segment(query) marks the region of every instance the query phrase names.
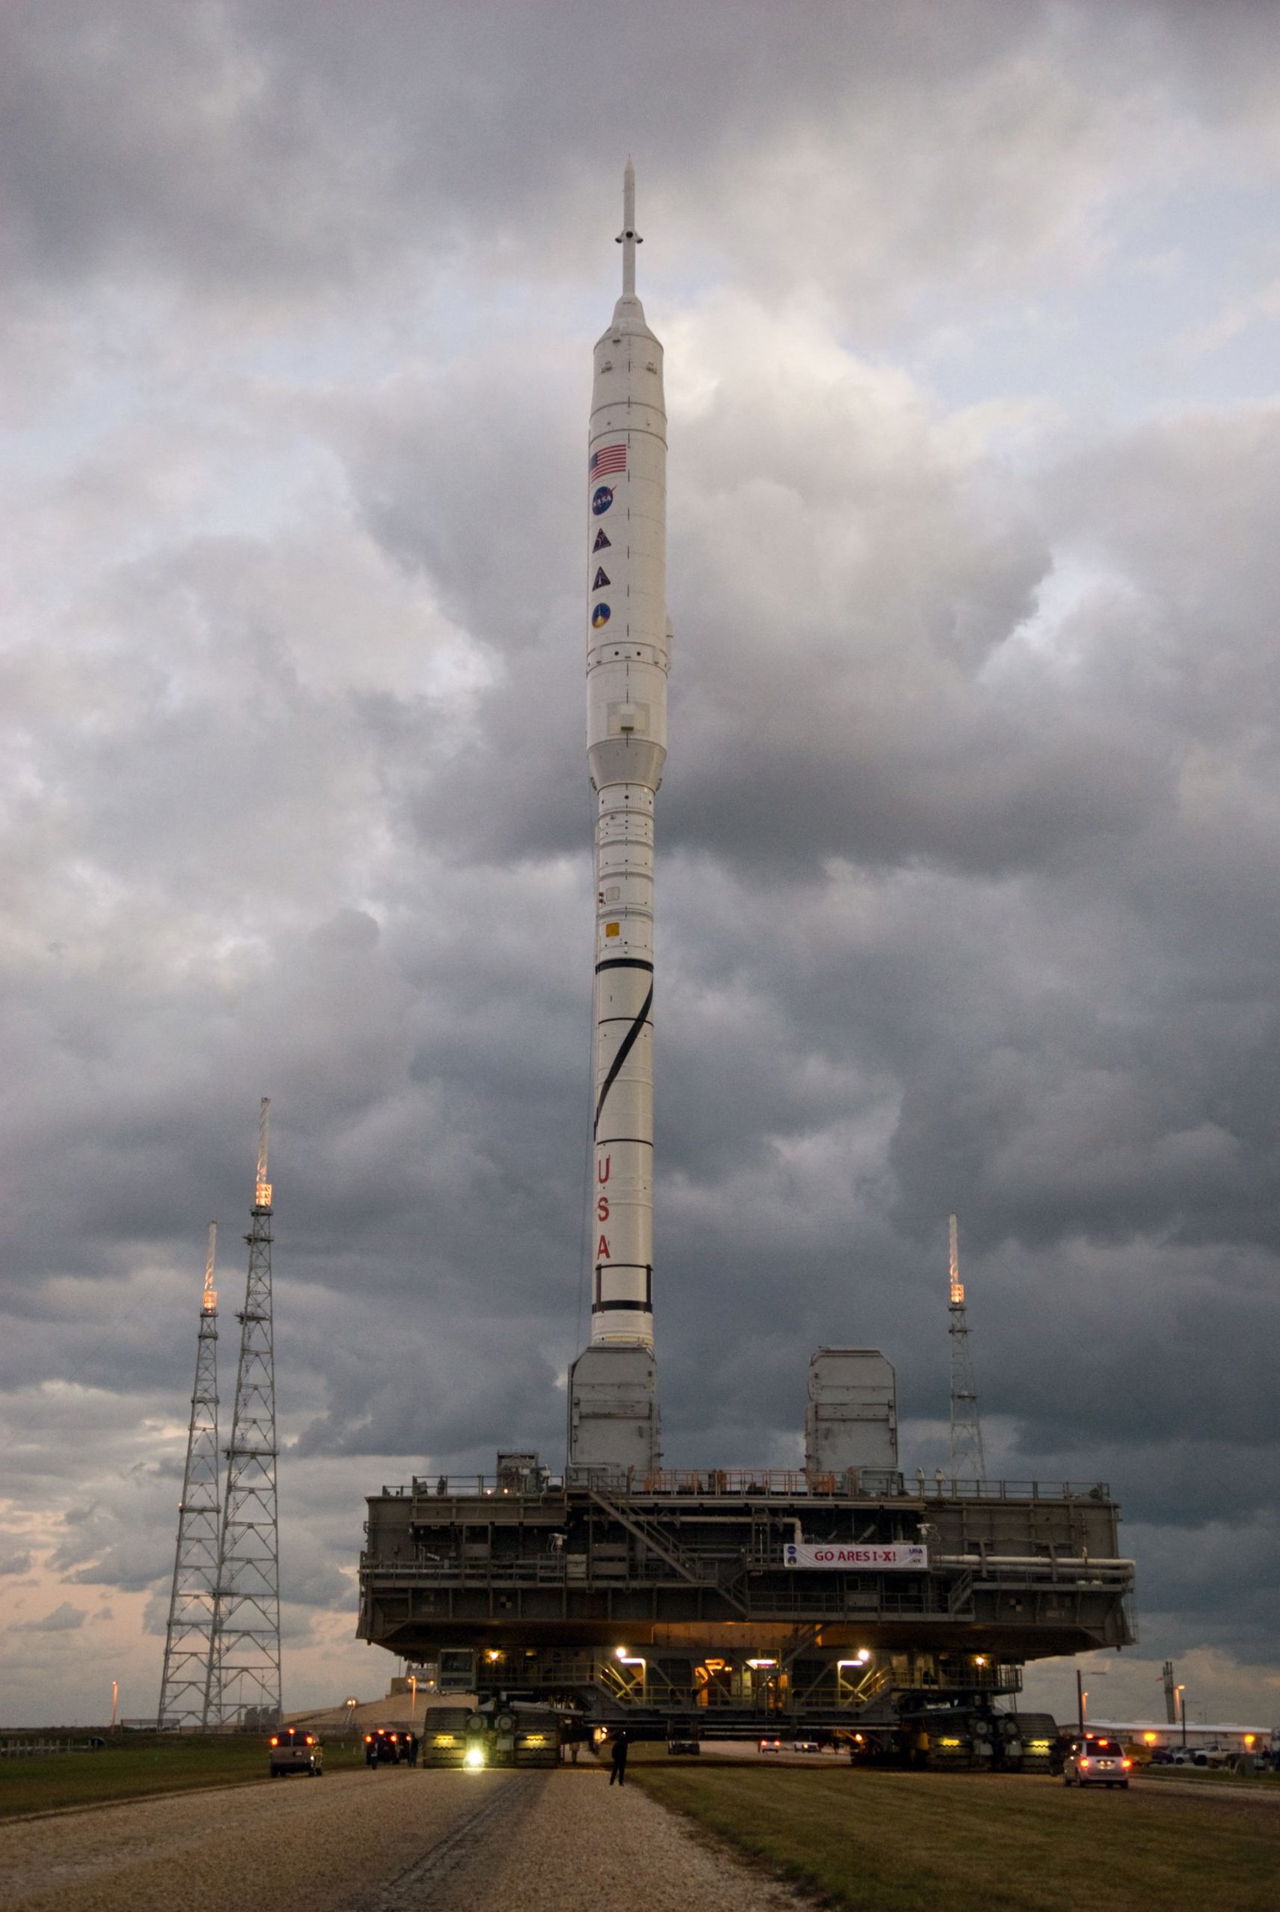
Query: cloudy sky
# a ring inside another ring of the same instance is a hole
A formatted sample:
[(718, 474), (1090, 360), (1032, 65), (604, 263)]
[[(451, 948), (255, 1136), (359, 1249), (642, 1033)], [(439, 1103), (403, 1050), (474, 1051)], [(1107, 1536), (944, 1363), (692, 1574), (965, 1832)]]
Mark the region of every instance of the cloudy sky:
[[(563, 1453), (563, 1369), (581, 1341), (592, 921), (580, 496), (592, 349), (617, 293), (620, 168), (635, 154), (645, 310), (668, 350), (672, 749), (659, 806), (658, 1335), (668, 1460), (678, 1465), (793, 1461), (809, 1353), (822, 1342), (880, 1345), (897, 1365), (907, 1469), (947, 1462), (946, 1215), (957, 1212), (990, 1470), (1013, 1480), (1110, 1481), (1139, 1570), (1141, 1646), (1089, 1669), (1111, 1715), (1157, 1711), (1159, 1661), (1175, 1658), (1195, 1716), (1280, 1719), (1277, 1332), (1280, 1327), (1276, 603), (1280, 593), (1280, 12), (1251, 0), (636, 0), (9, 0), (4, 19), (4, 258), (3, 1007), (3, 1721), (89, 1720), (155, 1711), (208, 1218), (220, 1220), (224, 1414), (229, 1411), (259, 1095), (271, 1095), (287, 1705), (382, 1691), (394, 1663), (352, 1639), (363, 1494), (418, 1471), (490, 1468), (498, 1444)], [(1068, 1668), (1031, 1689), (1065, 1706)]]

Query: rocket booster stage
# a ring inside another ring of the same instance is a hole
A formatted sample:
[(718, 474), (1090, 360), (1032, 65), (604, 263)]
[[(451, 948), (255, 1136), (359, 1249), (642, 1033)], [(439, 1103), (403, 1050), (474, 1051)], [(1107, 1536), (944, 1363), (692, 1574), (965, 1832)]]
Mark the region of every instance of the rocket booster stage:
[(665, 539), (666, 437), (661, 345), (648, 327), (635, 287), (634, 174), (628, 161), (624, 185), (623, 288), (610, 325), (596, 345), (588, 462), (588, 759), (597, 800), (594, 1097), (594, 1169), (590, 1218), (593, 1244), (592, 1343), (652, 1343), (652, 1200), (653, 1172), (652, 1023), (654, 968), (654, 809), (666, 753), (668, 648)]

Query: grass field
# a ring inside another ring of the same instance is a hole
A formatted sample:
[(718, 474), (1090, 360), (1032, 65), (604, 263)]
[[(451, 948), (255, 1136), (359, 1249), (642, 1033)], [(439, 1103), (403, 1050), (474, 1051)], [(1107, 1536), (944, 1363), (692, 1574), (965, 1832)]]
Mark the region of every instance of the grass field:
[(1102, 1903), (1132, 1912), (1274, 1912), (1280, 1901), (1280, 1803), (1217, 1789), (1203, 1800), (1136, 1783), (1128, 1793), (1068, 1790), (1049, 1779), (820, 1769), (803, 1771), (708, 1765), (700, 1769), (641, 1764), (634, 1776), (658, 1801), (688, 1816), (835, 1905), (867, 1912), (1080, 1912)]
[[(166, 1736), (162, 1738), (111, 1742), (102, 1750), (0, 1760), (0, 1817), (91, 1805), (161, 1793), (268, 1780), (266, 1741), (255, 1738), (189, 1737)], [(362, 1752), (330, 1744), (324, 1751), (327, 1771), (361, 1764)], [(289, 1778), (288, 1784), (304, 1784), (301, 1778)]]

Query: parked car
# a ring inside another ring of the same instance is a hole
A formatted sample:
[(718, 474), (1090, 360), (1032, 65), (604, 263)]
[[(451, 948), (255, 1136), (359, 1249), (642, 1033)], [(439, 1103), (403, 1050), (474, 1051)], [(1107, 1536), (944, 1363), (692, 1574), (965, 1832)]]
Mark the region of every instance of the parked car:
[(1071, 1740), (1066, 1751), (1063, 1768), (1063, 1782), (1068, 1786), (1102, 1785), (1127, 1789), (1132, 1764), (1119, 1741), (1099, 1735), (1086, 1735)]
[(323, 1771), (323, 1748), (315, 1735), (296, 1728), (285, 1728), (271, 1737), (269, 1745), (269, 1775), (273, 1777), (302, 1771), (310, 1776), (320, 1776)]
[(784, 1747), (781, 1738), (776, 1737), (760, 1738), (758, 1745), (759, 1753), (780, 1753)]
[(821, 1749), (820, 1744), (817, 1740), (801, 1739), (793, 1742), (791, 1750), (800, 1753), (818, 1753)]

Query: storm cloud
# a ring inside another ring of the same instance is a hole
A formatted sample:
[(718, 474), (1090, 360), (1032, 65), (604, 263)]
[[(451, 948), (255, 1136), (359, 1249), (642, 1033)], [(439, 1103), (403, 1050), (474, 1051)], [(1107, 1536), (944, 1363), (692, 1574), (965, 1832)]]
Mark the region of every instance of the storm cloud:
[(612, 310), (621, 163), (638, 164), (641, 293), (669, 363), (672, 745), (659, 811), (657, 1322), (667, 1456), (675, 1464), (787, 1463), (797, 1454), (807, 1356), (821, 1342), (881, 1345), (897, 1366), (907, 1469), (947, 1463), (946, 1215), (958, 1213), (989, 1459), (1009, 1479), (1110, 1481), (1138, 1564), (1142, 1647), (1109, 1675), (1115, 1712), (1148, 1712), (1165, 1656), (1211, 1713), (1275, 1708), (1277, 1452), (1277, 639), (1280, 418), (1274, 379), (1280, 20), (1264, 5), (828, 4), (461, 5), (33, 0), (10, 8), (4, 96), (7, 627), (0, 650), (5, 1284), (0, 1389), (8, 1468), (0, 1531), (11, 1643), (6, 1719), (103, 1718), (117, 1676), (132, 1716), (156, 1705), (207, 1218), (219, 1216), (223, 1395), (228, 1396), (259, 1095), (272, 1095), (287, 1704), (381, 1690), (391, 1663), (351, 1640), (363, 1493), (436, 1467), (477, 1472), (505, 1444), (563, 1451), (564, 1369), (582, 1339), (591, 922), (579, 508), (591, 344)]

